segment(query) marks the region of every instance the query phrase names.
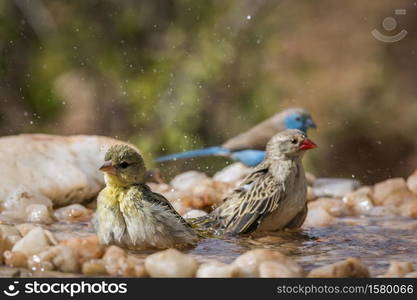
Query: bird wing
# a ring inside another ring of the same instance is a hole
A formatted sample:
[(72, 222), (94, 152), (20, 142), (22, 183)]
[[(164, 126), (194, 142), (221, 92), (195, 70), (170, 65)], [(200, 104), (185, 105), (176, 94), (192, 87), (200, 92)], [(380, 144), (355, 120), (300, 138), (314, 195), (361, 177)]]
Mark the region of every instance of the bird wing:
[(169, 201), (162, 195), (158, 193), (153, 192), (147, 185), (143, 184), (144, 195), (146, 200), (153, 203), (158, 204), (164, 207), (171, 212), (173, 216), (177, 218), (181, 223), (188, 227), (192, 226), (186, 221), (184, 219), (175, 209)]
[(269, 166), (264, 162), (251, 173), (238, 188), (235, 189), (229, 197), (227, 197), (224, 204), (218, 208), (219, 210), (218, 215), (226, 231), (239, 234), (249, 233), (255, 231), (264, 218), (277, 209), (280, 202), (285, 196), (285, 193), (282, 184), (279, 183), (269, 171)]

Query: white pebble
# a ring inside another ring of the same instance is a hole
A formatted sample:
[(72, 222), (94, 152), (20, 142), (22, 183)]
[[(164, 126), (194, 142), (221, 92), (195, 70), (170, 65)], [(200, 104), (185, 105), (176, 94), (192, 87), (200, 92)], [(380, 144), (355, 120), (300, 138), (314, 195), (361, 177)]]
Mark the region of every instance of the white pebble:
[(50, 244), (46, 235), (44, 231), (41, 227), (35, 227), (21, 239), (13, 246), (12, 251), (18, 251), (24, 253), (27, 257), (32, 255), (40, 252), (49, 246)]
[(175, 249), (170, 249), (161, 251), (148, 256), (145, 260), (145, 266), (148, 273), (151, 277), (166, 277), (170, 278), (181, 277), (194, 277), (198, 268), (199, 264), (194, 258), (189, 255), (184, 254), (179, 251)]

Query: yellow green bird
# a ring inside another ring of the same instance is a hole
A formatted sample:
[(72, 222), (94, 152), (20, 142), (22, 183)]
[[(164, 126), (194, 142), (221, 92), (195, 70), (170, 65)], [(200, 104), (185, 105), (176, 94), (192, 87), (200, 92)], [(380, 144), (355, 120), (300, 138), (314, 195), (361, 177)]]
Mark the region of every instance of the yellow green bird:
[(146, 170), (143, 158), (135, 149), (126, 145), (113, 145), (105, 155), (105, 164), (99, 169), (104, 172), (106, 186), (99, 194), (97, 201), (97, 208), (95, 226), (100, 242), (106, 245), (113, 244), (132, 249), (182, 247), (195, 244), (199, 240), (199, 236), (194, 230), (175, 210), (165, 197), (152, 191), (145, 183), (145, 174)]

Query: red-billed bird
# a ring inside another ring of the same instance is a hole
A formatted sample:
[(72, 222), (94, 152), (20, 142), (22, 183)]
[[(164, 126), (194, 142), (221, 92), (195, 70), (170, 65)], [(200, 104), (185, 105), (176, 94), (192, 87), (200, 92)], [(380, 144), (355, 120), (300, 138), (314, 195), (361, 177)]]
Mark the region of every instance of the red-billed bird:
[(307, 213), (306, 197), (307, 191), (307, 182), (301, 160), (305, 151), (318, 147), (300, 130), (286, 130), (274, 136), (268, 143), (266, 149), (266, 159), (252, 171), (238, 187), (225, 199), (223, 204), (206, 216), (193, 220), (192, 223), (197, 227), (210, 228), (221, 233), (243, 234), (264, 231), (275, 231), (287, 228), (299, 228), (303, 223)]

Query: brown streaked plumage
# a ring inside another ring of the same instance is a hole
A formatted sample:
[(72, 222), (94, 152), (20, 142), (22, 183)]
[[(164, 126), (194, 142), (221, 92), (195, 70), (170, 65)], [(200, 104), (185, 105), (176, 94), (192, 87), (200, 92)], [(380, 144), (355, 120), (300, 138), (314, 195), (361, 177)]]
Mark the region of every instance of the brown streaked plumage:
[(287, 228), (296, 228), (301, 226), (307, 213), (306, 198), (307, 184), (303, 167), (301, 161), (304, 152), (317, 146), (312, 142), (299, 130), (286, 130), (274, 136), (267, 144), (266, 159), (259, 165), (245, 179), (224, 201), (224, 203), (207, 216), (193, 222), (194, 224), (215, 229), (223, 233), (243, 234), (264, 231), (275, 231)]

